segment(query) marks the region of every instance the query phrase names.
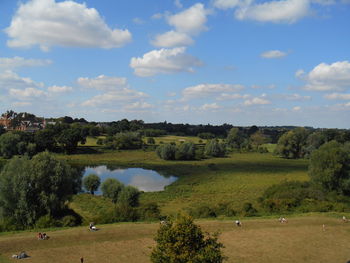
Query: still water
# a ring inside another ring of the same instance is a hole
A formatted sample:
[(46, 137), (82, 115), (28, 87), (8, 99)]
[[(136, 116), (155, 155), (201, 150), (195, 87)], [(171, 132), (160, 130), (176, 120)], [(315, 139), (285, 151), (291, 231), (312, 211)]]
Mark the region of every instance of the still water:
[[(99, 176), (101, 180), (101, 185), (107, 178), (113, 178), (118, 180), (126, 185), (130, 185), (136, 187), (141, 191), (150, 192), (159, 191), (163, 191), (164, 187), (172, 183), (178, 179), (173, 176), (164, 176), (153, 170), (148, 170), (140, 168), (128, 168), (124, 169), (116, 168), (108, 168), (104, 165), (100, 166), (94, 167), (85, 167), (83, 177), (93, 173)], [(95, 193), (96, 195), (102, 194), (99, 188)]]

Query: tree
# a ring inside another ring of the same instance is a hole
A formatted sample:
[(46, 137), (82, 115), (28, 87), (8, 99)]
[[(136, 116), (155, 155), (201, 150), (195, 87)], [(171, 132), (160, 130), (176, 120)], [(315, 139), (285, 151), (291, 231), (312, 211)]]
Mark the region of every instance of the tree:
[(153, 137), (149, 137), (147, 140), (147, 144), (151, 144), (154, 145), (155, 143), (155, 139)]
[(314, 151), (311, 156), (309, 168), (309, 174), (313, 182), (317, 184), (322, 186), (322, 188), (328, 192), (333, 191), (339, 192), (346, 195), (350, 195), (350, 145), (348, 144), (343, 145), (335, 141), (332, 141), (323, 145), (319, 149)]
[(18, 154), (18, 150), (17, 145), (21, 140), (20, 135), (8, 132), (9, 133), (2, 134), (0, 137), (0, 155), (1, 155), (5, 158), (10, 158), (14, 155)]
[(47, 152), (43, 152), (35, 156), (30, 160), (26, 157), (14, 157), (5, 165), (0, 175), (0, 205), (2, 208), (2, 217), (10, 219), (16, 225), (20, 227), (32, 226), (41, 217), (45, 215), (58, 216), (65, 206), (65, 203), (71, 195), (76, 193), (80, 190), (81, 184), (81, 176), (66, 163), (57, 159)]
[(225, 156), (226, 152), (226, 146), (224, 143), (220, 143), (218, 140), (214, 139), (208, 142), (205, 147), (205, 152), (204, 150), (205, 155), (212, 157), (221, 157)]
[(50, 128), (45, 128), (47, 129), (40, 130), (35, 133), (34, 138), (35, 143), (37, 146), (39, 151), (43, 151), (47, 150), (52, 151), (56, 146), (55, 135), (56, 135), (54, 130)]
[(3, 125), (0, 125), (0, 136), (6, 132), (6, 131)]
[(108, 198), (112, 199), (113, 202), (116, 203), (118, 199), (118, 197), (124, 186), (125, 185), (116, 179), (112, 178), (108, 178), (102, 183), (101, 188), (103, 195), (104, 196)]
[(83, 178), (83, 184), (84, 188), (88, 191), (93, 195), (94, 195), (94, 193), (99, 187), (101, 183), (101, 181), (99, 177), (95, 174), (90, 174)]
[(223, 244), (218, 242), (218, 234), (211, 235), (207, 234), (203, 234), (201, 229), (199, 226), (195, 225), (192, 218), (181, 214), (174, 223), (170, 221), (165, 224), (161, 225), (155, 238), (157, 245), (153, 250), (151, 256), (151, 261), (155, 263), (185, 263), (189, 262), (214, 263), (218, 263), (223, 262), (225, 258), (221, 250), (224, 247)]
[(305, 155), (306, 151), (305, 146), (306, 148), (306, 141), (309, 134), (309, 132), (304, 128), (300, 127), (283, 134), (278, 141), (276, 149), (276, 153), (280, 155), (285, 158), (290, 158), (294, 159), (299, 158), (303, 158)]
[(71, 128), (65, 129), (61, 132), (57, 140), (59, 144), (61, 144), (62, 147), (66, 153), (71, 153), (75, 151), (78, 145), (78, 142), (84, 142), (85, 144), (86, 136), (84, 137), (81, 133), (81, 129), (78, 127), (74, 127), (76, 128)]
[(229, 132), (227, 137), (226, 142), (230, 148), (241, 150), (243, 144), (245, 140), (245, 136), (243, 132), (240, 129), (236, 128), (232, 128)]
[(180, 146), (176, 148), (175, 159), (178, 160), (191, 160), (195, 159), (195, 145), (191, 142), (187, 142), (180, 145)]
[(168, 144), (164, 144), (157, 147), (156, 152), (159, 158), (163, 159), (164, 160), (173, 160), (175, 159), (176, 147), (175, 145)]
[(266, 143), (267, 139), (260, 131), (258, 131), (256, 132), (250, 136), (250, 141), (252, 145), (255, 150), (258, 150), (259, 146), (263, 145), (262, 144)]
[(134, 207), (138, 206), (139, 202), (139, 199), (140, 191), (136, 188), (132, 186), (127, 186), (123, 188), (118, 197), (118, 203), (129, 206)]

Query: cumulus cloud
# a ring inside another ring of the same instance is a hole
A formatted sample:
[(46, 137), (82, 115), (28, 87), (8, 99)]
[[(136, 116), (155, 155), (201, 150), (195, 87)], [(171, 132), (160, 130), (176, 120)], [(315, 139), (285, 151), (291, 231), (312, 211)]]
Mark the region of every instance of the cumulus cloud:
[(138, 101), (133, 103), (132, 103), (125, 106), (124, 108), (125, 110), (134, 111), (139, 111), (146, 110), (150, 109), (154, 107), (152, 104), (145, 102)]
[(32, 99), (47, 96), (47, 93), (42, 90), (40, 90), (35, 88), (31, 88), (19, 89), (11, 88), (9, 91), (10, 96), (11, 96), (17, 99), (24, 100)]
[(193, 44), (193, 39), (188, 35), (182, 32), (178, 32), (173, 30), (166, 32), (167, 33), (157, 35), (154, 40), (150, 42), (155, 46), (160, 47), (166, 47), (183, 46), (187, 46)]
[(185, 88), (182, 92), (183, 96), (185, 99), (194, 98), (198, 98), (210, 96), (214, 95), (218, 95), (219, 93), (228, 92), (236, 92), (245, 88), (244, 87), (243, 85), (235, 84), (200, 84), (198, 85)]
[(109, 28), (96, 9), (87, 7), (86, 4), (81, 4), (71, 1), (56, 2), (55, 0), (32, 0), (21, 4), (13, 17), (10, 26), (4, 30), (11, 39), (6, 43), (11, 47), (30, 47), (39, 45), (42, 50), (47, 51), (52, 46), (75, 47), (96, 47), (108, 49), (120, 47), (131, 41), (131, 34), (128, 30), (114, 29)]
[(251, 0), (214, 0), (213, 5), (217, 8), (226, 10), (224, 9), (227, 9), (234, 8), (239, 6), (248, 5), (253, 1)]
[(133, 100), (136, 100), (141, 99), (147, 97), (147, 94), (137, 91), (126, 88), (116, 91), (111, 91), (103, 94), (97, 95), (88, 100), (85, 101), (80, 105), (85, 106), (90, 106), (94, 107), (99, 106), (108, 106), (112, 105), (115, 106), (114, 103), (128, 103)]
[(183, 8), (183, 6), (180, 0), (175, 0), (174, 3), (174, 5), (178, 8)]
[(210, 104), (205, 104), (199, 107), (199, 110), (204, 110), (202, 111), (211, 110), (215, 110), (220, 108), (220, 106), (216, 103), (212, 103)]
[(301, 107), (300, 106), (296, 106), (291, 109), (294, 111), (300, 111), (301, 109)]
[(250, 97), (252, 95), (247, 94), (243, 94), (242, 96), (242, 94), (234, 93), (233, 94), (227, 93), (223, 93), (221, 94), (215, 99), (220, 100), (227, 100), (242, 99), (246, 99)]
[(158, 74), (168, 74), (180, 72), (194, 72), (193, 67), (198, 67), (204, 64), (198, 59), (190, 55), (185, 54), (186, 48), (184, 47), (178, 47), (180, 48), (166, 49), (154, 50), (149, 52), (138, 58), (134, 57), (131, 60), (130, 65), (134, 70), (134, 72), (137, 76), (144, 77), (152, 76)]
[(39, 82), (36, 82), (29, 78), (19, 76), (17, 73), (7, 70), (8, 71), (0, 72), (0, 89), (9, 89), (14, 88), (12, 89), (23, 88), (39, 88), (44, 86), (44, 84)]
[(17, 57), (9, 58), (0, 58), (0, 68), (2, 68), (8, 70), (13, 70), (17, 68), (23, 67), (27, 67), (44, 66), (51, 64), (52, 62), (51, 60), (31, 59), (24, 59), (26, 58), (15, 56)]
[(311, 98), (311, 96), (303, 96), (299, 94), (295, 93), (293, 94), (287, 94), (281, 95), (281, 98), (292, 101), (301, 101), (310, 100)]
[(126, 88), (128, 86), (127, 81), (127, 79), (122, 77), (111, 77), (103, 75), (100, 75), (99, 77), (93, 78), (82, 77), (77, 80), (78, 84), (84, 88), (88, 88), (105, 91), (111, 91), (122, 88)]
[(205, 24), (207, 20), (208, 11), (205, 9), (203, 4), (198, 3), (179, 13), (172, 15), (167, 15), (165, 16), (169, 25), (174, 27), (175, 29), (162, 34), (157, 35), (151, 42), (154, 46), (161, 47), (172, 47), (187, 46), (193, 44), (193, 40), (190, 36), (197, 35), (203, 31), (208, 30)]
[(244, 105), (246, 106), (259, 105), (263, 105), (270, 104), (272, 103), (268, 100), (263, 98), (257, 97), (253, 97), (255, 98), (249, 99), (244, 101)]
[(350, 100), (350, 94), (348, 93), (330, 93), (332, 94), (327, 94), (324, 96), (326, 99), (335, 100)]
[(340, 62), (335, 62), (331, 64), (322, 63), (313, 68), (308, 74), (300, 70), (297, 72), (298, 77), (306, 81), (306, 86), (305, 84), (304, 89), (308, 90), (317, 91), (341, 91), (350, 88), (350, 63), (347, 61), (338, 61)]
[(208, 11), (205, 9), (203, 4), (199, 3), (197, 3), (191, 7), (177, 14), (166, 17), (169, 24), (169, 25), (174, 26), (178, 32), (182, 32), (190, 34), (197, 34), (208, 29), (205, 25), (207, 18)]
[(73, 88), (68, 86), (57, 86), (56, 85), (48, 87), (48, 91), (51, 93), (67, 93), (73, 91)]
[(262, 22), (287, 23), (293, 23), (306, 16), (310, 13), (310, 0), (280, 0), (278, 1), (272, 1), (266, 2), (259, 4), (253, 4), (241, 7), (237, 9), (235, 13), (235, 17), (240, 20), (254, 20)]
[(271, 59), (276, 58), (281, 58), (287, 56), (287, 53), (279, 50), (272, 50), (264, 52), (260, 55), (263, 58)]

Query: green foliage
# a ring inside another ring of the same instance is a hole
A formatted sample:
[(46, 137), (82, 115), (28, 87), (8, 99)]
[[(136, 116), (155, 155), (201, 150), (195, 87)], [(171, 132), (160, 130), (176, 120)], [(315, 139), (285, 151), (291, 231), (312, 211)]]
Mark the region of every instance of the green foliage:
[(97, 191), (101, 183), (101, 181), (99, 177), (95, 174), (90, 174), (83, 178), (83, 184), (84, 188), (88, 191), (93, 195), (95, 191)]
[(60, 133), (57, 139), (57, 141), (61, 146), (64, 151), (69, 154), (75, 151), (77, 147), (79, 142), (84, 143), (86, 139), (86, 135), (82, 135), (82, 129), (78, 128), (80, 127), (74, 127), (76, 128), (71, 128), (65, 129)]
[(242, 208), (242, 212), (244, 216), (255, 216), (257, 215), (257, 211), (253, 206), (251, 203), (247, 202), (245, 203), (244, 203)]
[(77, 218), (72, 215), (66, 215), (68, 216), (64, 216), (61, 220), (61, 223), (63, 227), (73, 227), (78, 225), (77, 220)]
[(21, 226), (32, 226), (41, 217), (45, 215), (56, 216), (63, 210), (65, 203), (71, 195), (78, 192), (81, 186), (80, 175), (67, 164), (58, 160), (48, 153), (44, 152), (34, 156), (32, 160), (24, 157), (20, 158), (16, 157), (7, 162), (0, 175), (0, 204), (2, 208), (2, 215), (13, 220), (14, 224)]
[(220, 143), (218, 140), (214, 139), (215, 140), (211, 140), (206, 144), (204, 152), (205, 155), (211, 157), (224, 157), (226, 153), (226, 146), (224, 143)]
[(195, 159), (195, 145), (191, 142), (187, 142), (182, 144), (176, 148), (175, 159), (178, 160), (191, 160)]
[(159, 220), (160, 216), (160, 210), (158, 204), (154, 202), (149, 202), (142, 204), (138, 209), (139, 219), (142, 220)]
[(218, 263), (223, 262), (225, 258), (221, 250), (223, 248), (223, 244), (219, 243), (217, 234), (211, 235), (208, 234), (204, 235), (200, 227), (194, 224), (193, 219), (188, 216), (180, 215), (174, 223), (170, 221), (165, 224), (161, 225), (155, 238), (157, 245), (153, 250), (151, 256), (151, 261), (154, 263), (185, 263), (189, 262), (200, 263)]
[(138, 206), (139, 202), (140, 191), (136, 188), (132, 186), (125, 186), (121, 191), (118, 197), (118, 203), (132, 207), (134, 207)]
[(173, 160), (175, 159), (176, 147), (176, 146), (169, 144), (163, 144), (159, 146), (158, 146), (156, 150), (158, 157), (164, 160)]
[(1, 135), (0, 138), (0, 155), (1, 155), (5, 158), (10, 158), (15, 155), (18, 154), (18, 148), (15, 146), (21, 142), (21, 138), (20, 135), (8, 132), (6, 133)]
[(227, 145), (233, 149), (236, 149), (241, 150), (243, 146), (245, 139), (246, 136), (245, 135), (239, 128), (232, 128), (229, 132), (227, 136), (226, 141)]
[(106, 141), (105, 141), (107, 148), (114, 149), (122, 150), (133, 149), (138, 149), (142, 148), (143, 143), (142, 138), (140, 134), (136, 132), (121, 132), (112, 137), (108, 137)]
[(149, 137), (147, 140), (148, 145), (149, 144), (153, 144), (151, 145), (155, 144), (155, 139), (153, 137)]
[(38, 151), (43, 151), (47, 150), (52, 151), (55, 149), (56, 145), (55, 134), (56, 136), (54, 129), (47, 128), (47, 129), (37, 131), (34, 136), (34, 141), (38, 148)]
[(215, 137), (215, 135), (211, 133), (207, 132), (203, 133), (201, 133), (197, 134), (198, 137), (202, 139), (214, 139)]
[(123, 190), (124, 186), (121, 182), (116, 179), (112, 178), (108, 178), (103, 182), (101, 186), (101, 190), (103, 194), (103, 196), (109, 198), (115, 203), (117, 202), (119, 194)]
[(321, 186), (324, 190), (328, 192), (335, 191), (346, 195), (350, 195), (350, 148), (349, 144), (343, 145), (335, 141), (333, 141), (323, 145), (317, 150), (312, 153), (310, 161), (309, 170), (309, 174), (312, 181), (317, 184)]
[(118, 203), (116, 206), (115, 211), (115, 215), (114, 220), (118, 222), (124, 222), (137, 221), (138, 217), (138, 212), (136, 208), (132, 207), (125, 203)]
[(207, 205), (200, 205), (194, 208), (190, 209), (190, 215), (194, 217), (195, 218), (208, 218), (217, 217), (217, 215), (214, 209), (211, 207)]
[(309, 132), (304, 128), (299, 127), (286, 133), (282, 135), (278, 141), (278, 143), (276, 149), (276, 153), (281, 156), (285, 158), (292, 158), (290, 159), (302, 158), (305, 156), (306, 152), (307, 139), (309, 134)]
[(61, 225), (59, 221), (54, 219), (53, 217), (49, 215), (46, 215), (41, 217), (36, 221), (35, 228), (41, 229), (44, 228), (48, 228), (61, 226)]
[(166, 135), (166, 131), (157, 129), (144, 129), (142, 132), (143, 135), (147, 137), (157, 137), (161, 136)]

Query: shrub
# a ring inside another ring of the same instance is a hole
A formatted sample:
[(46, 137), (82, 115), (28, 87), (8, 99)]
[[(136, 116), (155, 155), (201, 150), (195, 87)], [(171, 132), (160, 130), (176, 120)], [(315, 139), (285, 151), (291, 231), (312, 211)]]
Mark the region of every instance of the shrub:
[(211, 235), (204, 235), (200, 227), (194, 224), (192, 218), (188, 216), (179, 216), (175, 222), (169, 221), (167, 224), (161, 225), (155, 238), (157, 245), (153, 250), (151, 256), (151, 260), (153, 263), (180, 262), (198, 262), (208, 263), (212, 262), (219, 263), (223, 262), (225, 258), (222, 252), (223, 244), (219, 243), (217, 234)]
[(144, 204), (138, 208), (139, 218), (139, 219), (144, 220), (159, 220), (161, 216), (160, 215), (160, 210), (158, 204), (154, 202), (150, 202)]
[(245, 203), (244, 203), (242, 208), (242, 212), (244, 216), (253, 216), (257, 215), (257, 211), (253, 206), (251, 203), (247, 202)]
[(153, 144), (151, 145), (155, 144), (155, 139), (153, 137), (149, 137), (147, 140), (148, 145), (149, 144)]
[(217, 216), (215, 210), (207, 205), (200, 205), (200, 206), (190, 209), (190, 215), (196, 218), (206, 218), (215, 217)]
[(137, 221), (138, 219), (138, 214), (136, 209), (126, 204), (120, 203), (122, 204), (117, 204), (116, 208), (115, 209), (115, 216), (114, 220), (120, 222)]
[(35, 227), (38, 228), (47, 228), (61, 226), (60, 222), (56, 220), (52, 217), (50, 215), (46, 215), (41, 217), (36, 221)]
[(71, 215), (66, 215), (68, 216), (64, 216), (61, 220), (62, 226), (67, 227), (73, 227), (78, 225), (77, 223), (77, 219), (75, 217)]
[(112, 178), (108, 178), (102, 183), (101, 188), (104, 197), (106, 197), (112, 199), (113, 202), (116, 203), (118, 199), (118, 197), (120, 193), (123, 189), (125, 185), (116, 179)]
[(224, 143), (221, 143), (217, 140), (212, 140), (208, 142), (205, 147), (205, 151), (204, 152), (206, 156), (213, 157), (221, 157), (225, 156), (226, 152), (226, 147)]
[(178, 160), (191, 160), (195, 159), (195, 145), (191, 142), (187, 142), (180, 145), (180, 146), (176, 148), (175, 159)]
[(140, 191), (136, 188), (132, 186), (127, 186), (123, 188), (118, 197), (118, 203), (120, 204), (129, 206), (134, 207), (138, 206), (139, 202), (139, 199)]
[(164, 160), (174, 160), (175, 158), (176, 147), (170, 144), (165, 144), (157, 147), (156, 152), (159, 157)]

